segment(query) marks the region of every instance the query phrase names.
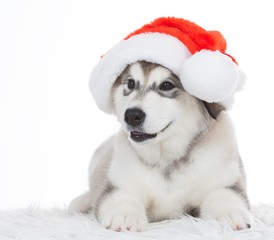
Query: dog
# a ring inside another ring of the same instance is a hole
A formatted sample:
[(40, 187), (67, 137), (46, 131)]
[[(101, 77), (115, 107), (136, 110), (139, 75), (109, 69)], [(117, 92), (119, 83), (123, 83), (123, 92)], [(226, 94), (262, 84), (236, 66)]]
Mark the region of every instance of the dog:
[(180, 218), (183, 214), (204, 219), (212, 218), (229, 225), (235, 230), (239, 230), (249, 228), (251, 219), (249, 212), (250, 206), (246, 190), (246, 179), (243, 165), (238, 150), (233, 125), (224, 107), (217, 103), (208, 103), (196, 98), (185, 91), (178, 77), (168, 69), (158, 64), (144, 61), (137, 61), (127, 66), (115, 82), (112, 88), (112, 98), (116, 116), (121, 125), (121, 130), (102, 144), (94, 154), (89, 169), (89, 191), (73, 200), (69, 207), (69, 211), (93, 212), (105, 228), (117, 231), (143, 231), (149, 222)]

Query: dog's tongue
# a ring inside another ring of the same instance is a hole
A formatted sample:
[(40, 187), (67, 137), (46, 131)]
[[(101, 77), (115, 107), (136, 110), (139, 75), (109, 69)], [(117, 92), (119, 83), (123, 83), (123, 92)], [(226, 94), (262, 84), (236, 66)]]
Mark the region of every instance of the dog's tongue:
[(148, 134), (143, 132), (137, 131), (132, 131), (130, 134), (131, 139), (137, 142), (141, 142), (155, 137), (158, 135), (156, 134)]

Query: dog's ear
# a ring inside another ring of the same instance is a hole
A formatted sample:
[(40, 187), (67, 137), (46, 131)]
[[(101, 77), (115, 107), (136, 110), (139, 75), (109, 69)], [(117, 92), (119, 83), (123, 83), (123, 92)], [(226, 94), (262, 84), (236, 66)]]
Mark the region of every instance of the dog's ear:
[(225, 111), (226, 109), (226, 108), (218, 103), (210, 103), (203, 101), (203, 103), (209, 114), (213, 119), (216, 119), (218, 115), (219, 115), (221, 111)]

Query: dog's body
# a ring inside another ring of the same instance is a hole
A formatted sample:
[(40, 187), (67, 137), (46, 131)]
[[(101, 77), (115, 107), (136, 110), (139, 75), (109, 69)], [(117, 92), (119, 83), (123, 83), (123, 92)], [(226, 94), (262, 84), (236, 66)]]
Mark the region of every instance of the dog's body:
[(95, 153), (90, 166), (89, 173), (90, 188), (88, 192), (75, 199), (70, 205), (70, 209), (85, 212), (93, 210), (104, 227), (114, 230), (125, 230), (138, 231), (143, 230), (148, 222), (176, 218), (186, 214), (204, 218), (211, 217), (221, 221), (227, 222), (235, 229), (243, 229), (248, 227), (250, 222), (248, 210), (249, 205), (246, 193), (245, 175), (238, 151), (232, 124), (228, 116), (220, 105), (206, 103), (186, 93), (178, 78), (167, 69), (159, 65), (141, 61), (129, 65), (116, 81), (113, 87), (113, 103), (117, 117), (122, 126), (121, 131), (105, 142)]

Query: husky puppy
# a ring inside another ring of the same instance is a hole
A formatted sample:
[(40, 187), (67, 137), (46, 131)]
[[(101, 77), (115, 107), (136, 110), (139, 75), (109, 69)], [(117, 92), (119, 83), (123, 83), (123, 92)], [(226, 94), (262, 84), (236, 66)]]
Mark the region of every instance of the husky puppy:
[(143, 231), (149, 222), (178, 218), (184, 214), (205, 219), (212, 218), (228, 224), (235, 230), (244, 229), (250, 227), (249, 204), (246, 192), (246, 186), (244, 170), (239, 154), (232, 124), (229, 117), (222, 106), (216, 103), (206, 103), (192, 96), (185, 91), (177, 76), (168, 69), (160, 65), (143, 61), (139, 61), (128, 66), (117, 79), (112, 90), (112, 97), (115, 108), (115, 113), (121, 125), (121, 130), (114, 136), (109, 139), (95, 152), (89, 168), (89, 191), (72, 201), (69, 207), (69, 211), (94, 212), (104, 227), (117, 231)]

